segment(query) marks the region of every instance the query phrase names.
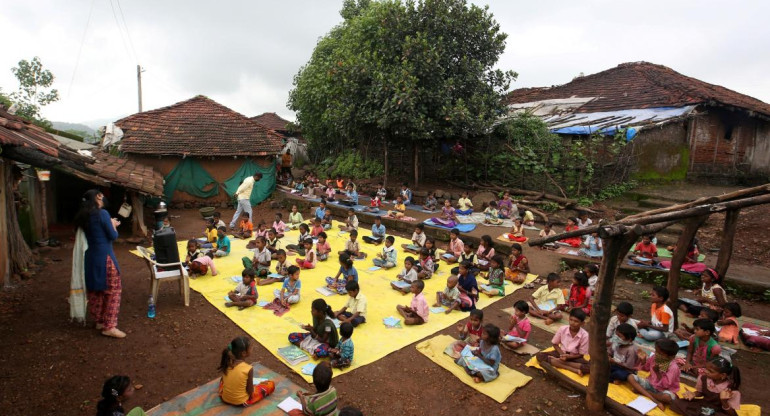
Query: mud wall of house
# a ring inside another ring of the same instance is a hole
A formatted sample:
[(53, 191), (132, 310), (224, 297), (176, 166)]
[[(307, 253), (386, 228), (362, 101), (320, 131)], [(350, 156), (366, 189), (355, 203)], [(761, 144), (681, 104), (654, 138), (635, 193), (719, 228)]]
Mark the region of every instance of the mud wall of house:
[[(172, 199), (172, 203), (204, 203), (208, 204), (217, 203), (225, 203), (230, 201), (230, 197), (225, 193), (224, 189), (221, 185), (237, 171), (241, 166), (245, 162), (246, 158), (242, 157), (235, 158), (231, 157), (220, 157), (218, 158), (196, 158), (196, 160), (208, 173), (212, 177), (217, 181), (219, 188), (219, 194), (215, 197), (207, 199), (200, 198), (180, 191), (175, 192)], [(135, 161), (152, 167), (159, 171), (164, 177), (170, 173), (177, 165), (181, 161), (181, 157), (165, 157), (132, 155), (128, 155), (129, 158)], [(257, 157), (253, 158), (254, 162), (263, 167), (267, 167), (275, 163), (276, 158), (271, 156), (266, 157)]]
[(770, 127), (767, 121), (750, 116), (746, 113), (711, 107), (704, 110), (704, 114), (692, 120), (690, 127), (689, 143), (691, 157), (688, 178), (697, 178), (726, 183), (750, 183), (767, 181), (770, 161)]
[(631, 146), (634, 156), (635, 164), (633, 177), (640, 180), (660, 180), (669, 181), (686, 179), (689, 154), (689, 148), (687, 142), (687, 127), (686, 122), (676, 122), (657, 127), (641, 130), (638, 136), (631, 141)]

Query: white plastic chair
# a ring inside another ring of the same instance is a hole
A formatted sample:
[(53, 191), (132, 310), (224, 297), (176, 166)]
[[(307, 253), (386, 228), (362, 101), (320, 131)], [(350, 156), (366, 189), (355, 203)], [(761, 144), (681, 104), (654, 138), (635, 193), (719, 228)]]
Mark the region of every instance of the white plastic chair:
[(148, 250), (141, 246), (137, 246), (137, 250), (139, 251), (146, 262), (151, 273), (151, 294), (157, 306), (158, 300), (158, 296), (159, 284), (161, 280), (168, 281), (179, 281), (180, 292), (183, 294), (185, 306), (189, 306), (190, 291), (189, 286), (189, 276), (181, 261), (179, 262), (165, 264), (159, 263), (153, 260)]

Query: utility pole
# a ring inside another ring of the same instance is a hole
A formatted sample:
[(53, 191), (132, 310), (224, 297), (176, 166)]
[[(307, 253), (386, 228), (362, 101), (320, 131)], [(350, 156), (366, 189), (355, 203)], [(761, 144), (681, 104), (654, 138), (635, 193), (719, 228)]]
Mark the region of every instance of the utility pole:
[(142, 85), (141, 74), (143, 70), (141, 66), (137, 64), (137, 71), (138, 93), (138, 112), (142, 112)]

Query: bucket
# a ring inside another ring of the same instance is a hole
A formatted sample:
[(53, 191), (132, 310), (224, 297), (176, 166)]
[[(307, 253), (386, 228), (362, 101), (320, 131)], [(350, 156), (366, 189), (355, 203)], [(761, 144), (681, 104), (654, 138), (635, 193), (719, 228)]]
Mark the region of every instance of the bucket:
[(39, 180), (42, 181), (50, 181), (50, 173), (52, 173), (48, 170), (37, 170), (37, 175)]

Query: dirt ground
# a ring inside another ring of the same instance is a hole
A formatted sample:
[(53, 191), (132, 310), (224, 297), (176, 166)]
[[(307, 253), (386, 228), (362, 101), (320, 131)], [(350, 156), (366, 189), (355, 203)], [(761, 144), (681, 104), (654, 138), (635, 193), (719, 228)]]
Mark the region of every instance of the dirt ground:
[[(71, 264), (72, 235), (65, 229), (56, 237), (64, 243), (62, 247), (42, 253), (44, 266), (31, 279), (17, 282), (15, 287), (0, 294), (0, 415), (93, 415), (103, 381), (114, 374), (127, 374), (140, 388), (129, 405), (149, 408), (217, 377), (216, 369), (222, 348), (234, 337), (247, 335), (196, 292), (191, 291), (191, 305), (185, 309), (175, 284), (161, 285), (156, 319), (146, 318), (149, 277), (145, 264), (127, 251), (134, 247), (126, 243), (116, 243), (115, 250), (123, 277), (123, 294), (119, 327), (128, 333), (128, 338), (121, 340), (107, 339), (90, 327), (82, 327), (69, 322), (67, 301)], [(584, 399), (536, 371), (523, 366), (527, 359), (503, 350), (503, 364), (533, 377), (532, 381), (500, 404), (468, 387), (410, 346), (368, 365), (333, 379), (343, 405), (355, 405), (367, 415), (428, 415), (483, 414), (564, 415), (586, 414)], [(740, 351), (734, 356), (743, 373), (742, 393), (744, 401), (768, 408), (770, 401), (762, 384), (754, 382), (770, 377), (770, 356)], [(171, 219), (181, 240), (199, 235), (204, 227), (197, 210), (171, 212), (182, 217)], [(302, 387), (312, 388), (255, 341), (251, 359), (259, 362), (288, 377)], [(485, 309), (485, 320), (507, 329), (508, 317), (500, 310), (531, 294), (532, 290), (522, 290)], [(530, 248), (527, 253), (534, 272), (542, 275), (558, 270), (558, 259), (551, 253)], [(645, 311), (650, 306), (634, 294), (650, 289), (649, 285), (620, 280), (616, 294), (631, 299), (638, 311)], [(769, 305), (758, 303), (745, 303), (745, 315), (755, 317), (768, 317)], [(534, 327), (531, 343), (541, 348), (550, 345), (550, 334)], [(736, 261), (766, 261), (761, 253), (747, 252), (733, 256)], [(272, 218), (272, 211), (264, 204), (255, 210), (255, 218)], [(748, 213), (742, 219), (767, 221), (768, 215)], [(456, 335), (451, 327), (439, 333)], [(226, 220), (233, 210), (222, 210)]]

